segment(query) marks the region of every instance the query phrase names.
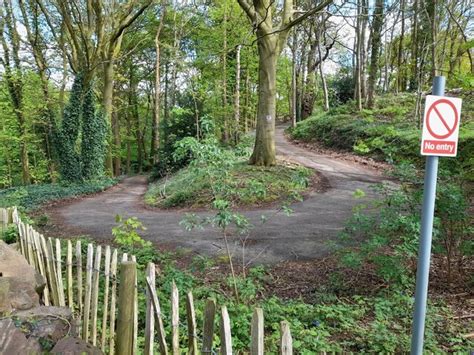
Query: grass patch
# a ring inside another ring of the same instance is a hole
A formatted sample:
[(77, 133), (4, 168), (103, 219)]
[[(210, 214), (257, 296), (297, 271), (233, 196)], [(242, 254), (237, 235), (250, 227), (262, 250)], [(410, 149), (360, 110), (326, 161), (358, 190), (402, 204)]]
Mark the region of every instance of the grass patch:
[[(278, 201), (285, 201), (299, 195), (308, 189), (314, 171), (301, 166), (283, 163), (273, 167), (260, 167), (248, 165), (245, 159), (236, 159), (226, 171), (223, 180), (218, 181), (227, 187), (221, 197), (230, 202), (233, 207), (260, 206)], [(189, 208), (211, 207), (215, 198), (212, 183), (205, 174), (191, 167), (186, 167), (170, 177), (162, 179), (151, 185), (144, 199), (148, 205), (164, 208), (183, 207)]]
[(70, 183), (66, 184), (58, 183), (33, 185), (16, 187), (0, 190), (0, 207), (7, 207), (16, 206), (23, 210), (30, 211), (40, 207), (41, 205), (62, 199), (81, 196), (102, 191), (116, 184), (118, 180), (109, 178), (103, 178), (103, 179), (78, 183)]

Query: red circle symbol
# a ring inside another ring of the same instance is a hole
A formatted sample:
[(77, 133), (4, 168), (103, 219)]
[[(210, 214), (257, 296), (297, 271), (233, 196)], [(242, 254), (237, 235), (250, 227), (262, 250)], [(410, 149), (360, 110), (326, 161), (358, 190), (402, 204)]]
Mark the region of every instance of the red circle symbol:
[[(450, 100), (444, 99), (439, 99), (432, 104), (428, 110), (426, 120), (426, 127), (430, 134), (435, 138), (439, 139), (443, 139), (447, 138), (452, 135), (455, 131), (457, 127), (459, 120), (459, 115), (455, 106)], [(454, 115), (454, 122), (452, 126), (448, 124), (445, 119), (442, 115), (437, 107), (440, 104), (448, 104), (453, 111)], [(439, 134), (434, 131), (431, 126), (431, 120), (436, 116), (446, 129), (447, 133), (445, 134)]]

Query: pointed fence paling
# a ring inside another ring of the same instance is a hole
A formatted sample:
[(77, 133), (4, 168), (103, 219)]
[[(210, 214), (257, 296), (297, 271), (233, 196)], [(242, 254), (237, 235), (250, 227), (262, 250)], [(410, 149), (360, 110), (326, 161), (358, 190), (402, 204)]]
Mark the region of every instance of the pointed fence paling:
[[(78, 334), (81, 338), (98, 347), (106, 354), (133, 354), (137, 353), (156, 354), (233, 354), (231, 321), (227, 307), (223, 305), (219, 309), (214, 299), (209, 299), (204, 302), (202, 329), (198, 330), (194, 300), (192, 292), (181, 293), (173, 281), (169, 297), (170, 313), (167, 317), (162, 313), (156, 285), (155, 265), (151, 262), (147, 266), (145, 276), (145, 288), (139, 290), (135, 255), (119, 254), (118, 250), (109, 246), (95, 246), (91, 243), (84, 245), (79, 240), (74, 243), (70, 240), (46, 238), (27, 223), (22, 222), (16, 208), (0, 209), (1, 227), (5, 228), (12, 223), (17, 226), (19, 234), (18, 248), (28, 262), (45, 278), (46, 285), (41, 299), (45, 305), (69, 307), (72, 311), (78, 325)], [(251, 329), (249, 336), (250, 355), (264, 354), (265, 350), (264, 316), (261, 308), (255, 308), (252, 316)], [(280, 325), (280, 354), (289, 355), (293, 353), (292, 338), (288, 322), (282, 321)], [(139, 298), (138, 293), (145, 295), (145, 328), (142, 334), (144, 338), (143, 350), (138, 348)], [(179, 307), (182, 295), (186, 311), (184, 316), (185, 321), (180, 320)], [(134, 270), (132, 279), (124, 273), (125, 269)], [(216, 333), (221, 340), (218, 348), (214, 343)], [(127, 268), (119, 267), (117, 260), (121, 260), (120, 265), (127, 264)], [(129, 299), (120, 298), (124, 291)], [(186, 335), (180, 334), (180, 330), (187, 330)]]

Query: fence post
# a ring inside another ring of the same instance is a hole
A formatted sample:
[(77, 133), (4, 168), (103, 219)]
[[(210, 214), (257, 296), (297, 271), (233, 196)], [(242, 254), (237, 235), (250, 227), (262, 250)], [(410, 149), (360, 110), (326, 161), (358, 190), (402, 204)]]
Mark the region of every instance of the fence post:
[(158, 330), (158, 339), (160, 347), (160, 352), (162, 355), (166, 355), (168, 354), (165, 334), (159, 301), (157, 296), (155, 286), (148, 275), (146, 278), (147, 283), (147, 287), (149, 291), (152, 298), (151, 298), (153, 305), (153, 309), (155, 313), (155, 321), (157, 322)]
[(102, 328), (101, 339), (101, 351), (105, 352), (107, 332), (108, 307), (109, 297), (110, 272), (111, 249), (110, 246), (106, 246), (105, 253), (104, 269), (105, 275), (105, 288), (103, 300)]
[(97, 335), (98, 331), (97, 326), (98, 308), (99, 288), (99, 283), (101, 263), (102, 249), (100, 245), (96, 247), (95, 263), (93, 267), (92, 286), (92, 292), (91, 296), (92, 300), (91, 308), (92, 330), (92, 343), (95, 347), (97, 344)]
[(64, 286), (62, 274), (62, 262), (61, 245), (60, 241), (57, 237), (55, 240), (56, 254), (56, 275), (57, 279), (58, 291), (60, 306), (62, 307), (66, 307), (65, 297), (64, 290)]
[(77, 275), (76, 273), (77, 279), (77, 298), (79, 309), (80, 318), (82, 318), (83, 310), (83, 282), (82, 277), (83, 279), (82, 270), (82, 249), (81, 242), (79, 239), (76, 243), (76, 269)]
[(67, 240), (67, 257), (66, 261), (67, 267), (67, 292), (68, 306), (71, 310), (72, 311), (74, 310), (73, 289), (73, 270), (72, 266), (73, 254), (72, 244), (71, 240)]
[(109, 353), (111, 355), (115, 355), (115, 330), (116, 308), (116, 300), (117, 278), (117, 264), (118, 254), (117, 249), (114, 249), (112, 255), (111, 267), (110, 269), (112, 281), (111, 293), (110, 312), (110, 325), (109, 330), (110, 328)]
[(203, 354), (212, 354), (212, 350), (214, 331), (214, 322), (216, 310), (216, 302), (212, 299), (208, 299), (206, 303), (204, 314), (203, 337), (202, 351), (200, 352)]
[(198, 355), (198, 347), (196, 335), (196, 319), (194, 306), (193, 295), (191, 291), (187, 292), (186, 303), (187, 318), (188, 338), (188, 353), (191, 355)]
[(255, 308), (252, 318), (251, 331), (251, 348), (250, 355), (264, 355), (264, 325), (263, 310), (260, 308)]
[(86, 268), (86, 286), (84, 304), (84, 310), (82, 316), (83, 316), (82, 333), (82, 337), (86, 342), (89, 341), (89, 324), (90, 312), (92, 293), (92, 280), (93, 258), (93, 245), (89, 242), (87, 251)]
[(289, 325), (287, 321), (282, 321), (280, 324), (281, 333), (280, 342), (280, 354), (283, 355), (292, 355), (293, 353), (292, 343), (292, 339)]
[[(150, 291), (147, 286), (146, 293), (146, 317), (145, 340), (145, 346), (144, 355), (153, 355), (154, 336), (155, 324), (155, 319), (152, 301), (152, 296)], [(147, 266), (146, 275), (151, 281), (153, 287), (155, 287), (155, 277), (156, 279), (155, 270), (155, 264), (150, 262)]]
[(232, 355), (232, 346), (231, 329), (230, 320), (226, 306), (222, 306), (221, 310), (220, 331), (221, 347), (220, 354), (225, 355)]
[(172, 353), (175, 355), (179, 355), (180, 351), (179, 344), (179, 294), (178, 290), (174, 281), (172, 282), (171, 301), (171, 316), (172, 338)]
[(133, 354), (134, 318), (134, 305), (136, 272), (136, 262), (122, 262), (120, 269), (120, 278), (118, 300), (118, 314), (116, 340), (117, 348), (117, 354), (122, 355), (129, 355)]

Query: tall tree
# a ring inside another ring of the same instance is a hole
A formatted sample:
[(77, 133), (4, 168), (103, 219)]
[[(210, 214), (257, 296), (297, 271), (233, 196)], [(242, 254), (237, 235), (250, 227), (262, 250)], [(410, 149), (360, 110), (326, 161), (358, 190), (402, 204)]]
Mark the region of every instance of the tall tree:
[(18, 122), (19, 132), (20, 156), (22, 168), (22, 178), (23, 184), (30, 184), (31, 180), (28, 151), (27, 136), (26, 119), (23, 110), (23, 96), (24, 80), (20, 60), (20, 36), (17, 29), (17, 24), (12, 5), (11, 0), (5, 0), (3, 9), (0, 7), (0, 40), (2, 44), (3, 52), (3, 57), (0, 58), (0, 62), (4, 68), (5, 72), (5, 77), (15, 114)]
[(276, 99), (276, 67), (277, 61), (286, 43), (289, 32), (292, 27), (324, 9), (333, 1), (325, 0), (317, 6), (294, 19), (293, 18), (293, 0), (285, 0), (282, 6), (279, 23), (275, 25), (273, 17), (273, 0), (255, 0), (251, 3), (247, 0), (238, 0), (239, 5), (245, 12), (256, 30), (259, 61), (259, 76), (258, 80), (259, 90), (256, 135), (254, 149), (250, 159), (250, 164), (269, 166), (276, 165), (275, 133)]
[[(36, 0), (46, 18), (54, 38), (59, 44), (61, 35), (65, 34), (68, 45), (62, 47), (67, 53), (72, 70), (77, 73), (81, 72), (84, 76), (84, 86), (88, 87), (88, 83), (95, 77), (98, 68), (102, 68), (102, 102), (106, 118), (111, 124), (113, 136), (112, 142), (115, 146), (120, 140), (118, 127), (119, 122), (113, 119), (116, 115), (112, 115), (114, 82), (114, 68), (115, 62), (120, 53), (123, 37), (126, 31), (151, 4), (153, 0), (128, 0), (124, 2), (116, 0), (108, 2), (101, 0), (83, 2), (79, 0), (54, 0), (53, 4), (57, 14), (51, 14), (50, 9), (40, 0)], [(108, 169), (117, 173), (120, 169), (120, 157), (116, 156), (112, 162), (112, 153), (109, 149), (107, 161)], [(64, 33), (57, 34), (56, 15), (59, 15), (60, 21), (64, 26)]]
[(156, 33), (154, 43), (155, 41), (155, 50), (156, 54), (155, 65), (155, 80), (154, 111), (153, 110), (154, 116), (152, 127), (152, 140), (151, 149), (152, 163), (157, 163), (159, 158), (160, 136), (159, 130), (160, 128), (160, 113), (161, 107), (160, 103), (161, 97), (161, 79), (160, 75), (161, 55), (161, 39), (160, 39), (166, 15), (167, 7), (166, 0), (162, 0), (162, 15)]
[(375, 5), (372, 24), (371, 47), (371, 54), (369, 71), (368, 86), (368, 95), (367, 104), (368, 108), (372, 108), (374, 104), (375, 87), (377, 76), (379, 64), (379, 56), (381, 44), (381, 39), (383, 24), (384, 0), (376, 0)]

